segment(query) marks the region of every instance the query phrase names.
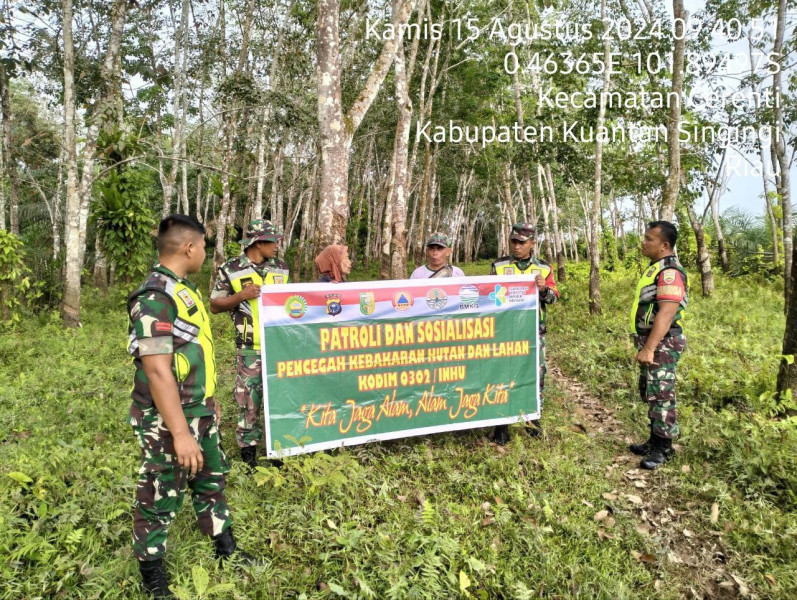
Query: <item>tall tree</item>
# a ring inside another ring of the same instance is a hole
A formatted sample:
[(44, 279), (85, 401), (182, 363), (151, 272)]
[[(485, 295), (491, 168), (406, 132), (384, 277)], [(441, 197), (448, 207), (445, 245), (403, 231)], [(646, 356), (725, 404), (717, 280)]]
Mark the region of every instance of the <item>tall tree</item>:
[(687, 14), (684, 8), (683, 0), (673, 0), (674, 28), (673, 66), (670, 97), (678, 100), (670, 102), (667, 124), (668, 172), (663, 194), (660, 215), (663, 220), (672, 221), (681, 181), (681, 166), (679, 129), (681, 116), (681, 94), (683, 90), (684, 74), (685, 46), (686, 42), (685, 29)]
[(82, 272), (90, 196), (95, 177), (94, 168), (99, 130), (102, 123), (116, 105), (114, 98), (119, 89), (117, 84), (120, 77), (120, 51), (122, 36), (127, 14), (127, 0), (115, 0), (111, 10), (110, 38), (100, 72), (102, 84), (99, 96), (88, 118), (89, 122), (82, 153), (83, 169), (79, 184), (75, 125), (75, 82), (74, 78), (75, 54), (72, 23), (73, 19), (73, 0), (61, 0), (62, 14), (64, 69), (64, 140), (66, 148), (67, 174), (65, 228), (64, 235), (66, 245), (64, 290), (61, 311), (64, 326), (75, 327), (80, 326), (81, 287), (80, 276)]
[(403, 38), (403, 31), (411, 12), (413, 0), (402, 0), (395, 5), (391, 24), (393, 35), (387, 35), (379, 55), (366, 81), (350, 109), (344, 113), (341, 95), (341, 56), (339, 27), (340, 13), (340, 0), (318, 0), (316, 38), (318, 70), (318, 117), (322, 168), (318, 218), (319, 236), (322, 245), (345, 241), (349, 210), (348, 185), (349, 157), (353, 136), (374, 100), (394, 59), (398, 45)]
[(779, 0), (778, 4), (774, 46), (773, 53), (776, 58), (778, 67), (773, 75), (772, 92), (774, 100), (774, 126), (775, 130), (771, 146), (772, 162), (775, 167), (777, 190), (782, 211), (784, 264), (784, 285), (785, 311), (789, 310), (794, 277), (792, 273), (793, 249), (793, 219), (790, 195), (790, 161), (787, 155), (786, 148), (782, 88), (782, 76), (785, 65), (783, 48), (786, 25), (786, 0)]
[[(601, 314), (600, 281), (599, 229), (602, 207), (601, 197), (602, 193), (602, 176), (603, 140), (602, 136), (598, 136), (595, 145), (595, 160), (594, 183), (591, 211), (589, 218), (591, 235), (589, 240), (590, 260), (589, 293), (589, 309), (591, 314)], [(597, 131), (601, 131), (605, 122), (607, 99), (611, 84), (610, 77), (611, 69), (605, 68), (603, 76), (603, 83), (600, 98), (599, 112), (597, 122)], [(604, 45), (604, 64), (610, 64), (611, 52), (611, 41), (609, 36), (605, 36)], [(606, 8), (606, 0), (601, 1), (601, 19), (605, 27), (607, 27)]]

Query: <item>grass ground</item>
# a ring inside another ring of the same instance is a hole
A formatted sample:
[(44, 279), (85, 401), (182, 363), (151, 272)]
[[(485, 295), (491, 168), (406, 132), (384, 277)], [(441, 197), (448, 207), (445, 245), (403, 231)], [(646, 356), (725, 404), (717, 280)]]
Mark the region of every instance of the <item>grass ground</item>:
[[(267, 566), (240, 571), (216, 566), (209, 543), (197, 532), (189, 507), (184, 507), (170, 532), (167, 562), (178, 591), (187, 598), (538, 598), (635, 598), (728, 597), (791, 598), (797, 595), (795, 427), (768, 401), (782, 323), (775, 286), (722, 280), (714, 300), (692, 299), (688, 351), (682, 368), (684, 439), (678, 460), (652, 475), (642, 476), (625, 454), (625, 441), (641, 431), (643, 409), (632, 398), (631, 350), (623, 333), (632, 275), (605, 276), (603, 317), (587, 318), (584, 273), (577, 267), (563, 288), (563, 301), (551, 310), (550, 356), (558, 368), (547, 389), (544, 439), (531, 439), (517, 427), (507, 448), (494, 446), (483, 430), (408, 439), (289, 459), (282, 470), (264, 467), (250, 477), (236, 458), (232, 397), (224, 394), (224, 446), (233, 463), (227, 489), (240, 546), (266, 559)], [(124, 291), (114, 289), (107, 298), (87, 298), (83, 329), (62, 332), (56, 314), (39, 315), (0, 341), (0, 598), (134, 598), (141, 597), (136, 566), (129, 544), (138, 449), (126, 421), (132, 370), (125, 353)], [(227, 317), (213, 316), (222, 368), (220, 390), (231, 390), (234, 375), (232, 329)], [(485, 273), (488, 264), (467, 265), (467, 274)]]

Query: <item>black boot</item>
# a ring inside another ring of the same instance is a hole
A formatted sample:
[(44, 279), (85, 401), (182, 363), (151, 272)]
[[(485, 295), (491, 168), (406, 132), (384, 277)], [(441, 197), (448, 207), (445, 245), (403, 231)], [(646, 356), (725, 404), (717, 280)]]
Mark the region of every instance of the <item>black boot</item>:
[(530, 437), (535, 438), (541, 436), (543, 432), (541, 424), (539, 420), (531, 420), (526, 423), (526, 432)]
[(240, 449), (241, 454), (241, 458), (244, 463), (253, 471), (257, 465), (257, 446), (247, 446)]
[(139, 566), (145, 590), (154, 598), (157, 600), (171, 599), (175, 597), (169, 589), (169, 585), (168, 578), (165, 571), (162, 558), (150, 561), (139, 561)]
[(508, 425), (499, 425), (495, 427), (493, 435), (493, 441), (497, 444), (501, 446), (505, 446), (508, 442), (510, 438), (509, 427)]
[(242, 550), (238, 550), (232, 527), (230, 527), (219, 535), (212, 537), (215, 547), (215, 555), (221, 562), (225, 562), (232, 557), (233, 561), (246, 566), (259, 566), (264, 564)]
[(641, 461), (640, 465), (643, 469), (650, 470), (654, 470), (667, 462), (674, 456), (675, 452), (672, 446), (672, 440), (668, 438), (663, 438), (653, 435), (651, 438), (651, 444), (652, 448), (649, 454)]
[(649, 437), (645, 442), (639, 443), (629, 444), (629, 450), (634, 454), (640, 456), (646, 456), (651, 453), (654, 448), (653, 445), (653, 425), (652, 420), (649, 426)]

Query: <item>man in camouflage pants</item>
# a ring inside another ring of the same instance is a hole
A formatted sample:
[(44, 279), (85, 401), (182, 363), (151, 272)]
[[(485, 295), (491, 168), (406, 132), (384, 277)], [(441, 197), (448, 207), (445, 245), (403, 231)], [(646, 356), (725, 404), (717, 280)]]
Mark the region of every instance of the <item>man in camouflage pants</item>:
[[(214, 399), (216, 373), (209, 319), (199, 290), (184, 277), (199, 270), (205, 258), (204, 227), (190, 216), (173, 215), (160, 222), (158, 238), (159, 262), (145, 281), (128, 299), (129, 328), (128, 351), (133, 357), (135, 372), (129, 420), (140, 446), (142, 459), (136, 493), (133, 533), (133, 548), (139, 564), (145, 589), (156, 598), (172, 598), (163, 564), (168, 528), (183, 504), (186, 485), (190, 488), (193, 505), (201, 532), (213, 538), (217, 557), (228, 558), (236, 549), (225, 492), (225, 483), (229, 465), (220, 445), (219, 428), (220, 410)], [(251, 564), (251, 557), (238, 551), (239, 558)]]
[[(534, 275), (537, 288), (540, 311), (538, 336), (539, 344), (539, 371), (538, 376), (540, 395), (539, 411), (541, 414), (544, 398), (545, 377), (547, 373), (546, 351), (547, 307), (558, 300), (559, 293), (551, 266), (546, 262), (534, 256), (534, 250), (536, 243), (536, 231), (531, 223), (519, 223), (512, 226), (510, 237), (510, 247), (512, 255), (503, 257), (494, 262), (491, 267), (491, 275), (502, 275), (527, 274)], [(508, 425), (500, 425), (495, 427), (493, 438), (496, 443), (503, 446), (508, 443), (510, 436)], [(531, 437), (541, 436), (542, 428), (539, 419), (527, 422), (526, 430)]]
[(233, 396), (239, 407), (237, 439), (243, 461), (252, 468), (256, 467), (258, 445), (263, 442), (262, 418), (263, 392), (258, 301), (261, 286), (288, 282), (288, 266), (277, 257), (278, 241), (283, 237), (270, 221), (252, 220), (249, 225), (245, 237), (241, 240), (242, 254), (225, 262), (219, 269), (210, 301), (211, 313), (229, 312), (236, 330), (236, 366), (237, 374)]
[(649, 405), (650, 437), (646, 442), (630, 445), (631, 452), (644, 457), (640, 464), (643, 469), (653, 470), (667, 462), (674, 454), (671, 441), (679, 435), (675, 389), (677, 364), (686, 346), (686, 339), (683, 333), (682, 316), (688, 302), (687, 287), (688, 283), (687, 274), (673, 253), (677, 237), (677, 228), (666, 220), (649, 223), (642, 244), (642, 254), (652, 260), (639, 281), (630, 317), (630, 325), (637, 351), (636, 360), (640, 365), (639, 390), (641, 399)]

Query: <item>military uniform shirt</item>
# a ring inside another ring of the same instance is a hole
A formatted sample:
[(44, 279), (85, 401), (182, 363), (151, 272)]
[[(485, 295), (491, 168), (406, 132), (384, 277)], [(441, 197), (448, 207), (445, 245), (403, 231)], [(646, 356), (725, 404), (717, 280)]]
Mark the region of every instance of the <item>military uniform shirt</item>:
[[(175, 328), (178, 312), (174, 301), (164, 287), (163, 291), (150, 288), (133, 292), (128, 302), (129, 324), (129, 345), (128, 352), (132, 355), (135, 368), (134, 385), (131, 394), (133, 401), (130, 411), (129, 422), (134, 425), (140, 424), (145, 417), (157, 413), (141, 357), (150, 355), (173, 354), (176, 346), (184, 347), (186, 334), (181, 328)], [(183, 354), (175, 355), (173, 367), (184, 414), (188, 418), (215, 415), (215, 405), (212, 397), (205, 397), (206, 387), (210, 383), (204, 380), (209, 377), (215, 382), (215, 372), (210, 373), (203, 367), (187, 380), (180, 383), (180, 374), (188, 369), (180, 361), (214, 360), (213, 356), (205, 357), (200, 356), (201, 348), (197, 348), (187, 356)], [(188, 287), (201, 299), (199, 292), (192, 283), (176, 275), (169, 269), (158, 264), (142, 287), (150, 285), (158, 286), (169, 280)], [(184, 323), (181, 327), (191, 327)], [(179, 338), (176, 344), (175, 335)]]
[[(241, 255), (227, 261), (219, 268), (215, 285), (209, 298), (214, 299), (228, 297), (235, 294), (232, 284), (235, 274), (248, 269), (254, 270), (264, 279), (268, 272), (274, 270), (288, 271), (288, 265), (283, 261), (277, 258), (268, 260), (260, 264), (253, 263), (243, 252)], [(249, 302), (241, 302), (233, 309), (229, 311), (236, 331), (236, 347), (250, 349), (254, 347), (254, 327), (260, 324), (255, 325)]]

